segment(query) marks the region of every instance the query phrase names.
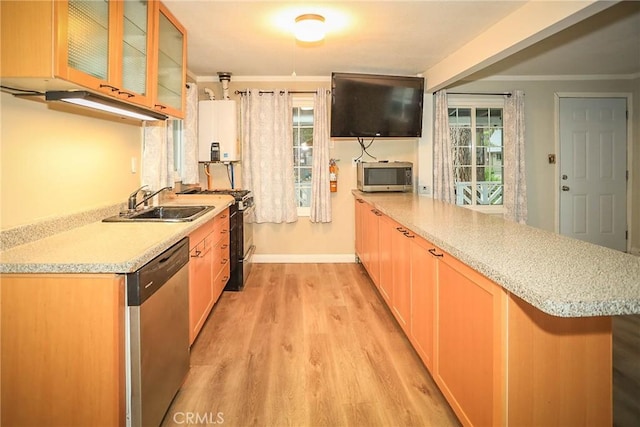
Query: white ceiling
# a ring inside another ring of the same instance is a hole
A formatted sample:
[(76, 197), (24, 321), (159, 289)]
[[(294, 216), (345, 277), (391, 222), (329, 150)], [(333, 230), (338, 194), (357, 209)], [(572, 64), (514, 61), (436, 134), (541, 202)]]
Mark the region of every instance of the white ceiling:
[[(229, 71), (235, 76), (327, 76), (333, 71), (363, 72), (413, 75), (424, 72), (477, 36), (501, 19), (523, 5), (525, 1), (484, 0), (468, 1), (330, 1), (314, 2), (187, 0), (164, 0), (165, 5), (188, 30), (188, 68), (191, 75), (199, 77), (216, 76), (218, 71)], [(586, 74), (627, 75), (640, 73), (640, 1), (623, 1), (480, 72), (476, 76), (497, 74), (508, 75), (582, 75)], [(313, 46), (306, 46), (296, 43), (290, 31), (290, 24), (301, 13), (319, 13), (325, 16), (329, 29), (325, 41)]]

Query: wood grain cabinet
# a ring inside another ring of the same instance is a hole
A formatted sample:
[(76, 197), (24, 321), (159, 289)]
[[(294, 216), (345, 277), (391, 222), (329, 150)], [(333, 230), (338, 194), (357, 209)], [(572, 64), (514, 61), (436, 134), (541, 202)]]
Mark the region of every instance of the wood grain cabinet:
[(108, 0), (102, 1), (50, 0), (46, 1), (0, 1), (1, 30), (0, 75), (5, 85), (21, 89), (38, 91), (80, 89), (85, 89), (150, 109), (155, 109), (171, 116), (183, 118), (186, 74), (186, 31), (158, 0), (138, 1)]
[(157, 75), (155, 82), (154, 103), (154, 109), (177, 118), (184, 118), (186, 98), (186, 47), (187, 41), (186, 30), (161, 2), (158, 9), (155, 39), (155, 52)]
[(217, 215), (214, 221), (214, 230), (212, 234), (212, 239), (214, 247), (214, 252), (212, 268), (214, 281), (214, 300), (217, 301), (224, 289), (230, 277), (230, 258), (229, 209), (226, 210)]
[(356, 227), (356, 245), (360, 247), (358, 255), (362, 263), (366, 269), (375, 285), (379, 286), (379, 218), (383, 215), (369, 204), (356, 198), (356, 204), (355, 208), (357, 220)]
[(380, 258), (379, 235), (379, 221), (382, 214), (371, 206), (370, 205), (365, 213), (366, 225), (364, 239), (364, 244), (367, 262), (366, 266), (370, 276), (376, 286), (379, 286), (380, 280)]
[(428, 251), (435, 251), (435, 247), (429, 242), (417, 236), (411, 243), (410, 252), (411, 310), (411, 325), (410, 340), (418, 354), (429, 371), (433, 372), (434, 347), (436, 282), (437, 278), (436, 271), (436, 257)]
[(190, 344), (194, 342), (214, 304), (213, 281), (213, 243), (211, 238), (213, 231), (214, 220), (212, 219), (204, 225), (200, 227), (189, 235), (190, 249), (189, 272), (189, 304)]
[(190, 345), (194, 342), (208, 317), (214, 305), (219, 298), (230, 276), (229, 249), (229, 221), (228, 208), (203, 225), (189, 235), (190, 249), (189, 276), (189, 308), (190, 330)]
[(392, 228), (391, 235), (391, 260), (392, 282), (391, 308), (393, 313), (400, 325), (407, 335), (410, 335), (411, 319), (411, 269), (410, 250), (411, 240), (415, 239), (415, 235), (395, 222), (389, 224)]
[[(376, 249), (379, 254), (379, 281), (376, 285), (388, 306), (459, 419), (464, 426), (585, 425), (612, 425), (612, 350), (610, 317), (567, 318), (548, 315), (522, 300), (459, 260), (384, 215), (378, 217), (378, 247), (367, 247), (366, 239), (367, 227), (365, 217), (375, 207), (363, 201), (360, 209), (356, 203), (356, 230), (362, 229), (362, 253)], [(371, 255), (365, 255), (365, 259), (376, 259)]]
[(0, 316), (1, 334), (1, 406), (0, 424), (4, 426), (107, 426), (116, 427), (125, 425), (125, 293), (124, 275), (98, 274), (3, 274), (0, 278), (0, 289), (2, 308)]
[(364, 214), (366, 207), (368, 204), (361, 199), (355, 198), (355, 210), (354, 208), (355, 215), (355, 250), (356, 254), (360, 261), (364, 263), (363, 258), (363, 245), (364, 223)]
[(392, 237), (395, 232), (395, 222), (386, 216), (379, 217), (379, 266), (380, 270), (379, 275), (380, 282), (378, 288), (381, 294), (389, 306), (391, 306), (393, 297), (393, 280), (392, 261), (394, 258), (392, 255)]
[(505, 344), (501, 328), (505, 325), (504, 310), (506, 295), (502, 288), (482, 276), (451, 256), (438, 250), (437, 254), (442, 254), (438, 261), (438, 276), (436, 306), (436, 320), (437, 330), (434, 368), (432, 372), (434, 379), (449, 402), (452, 408), (464, 425), (487, 426), (502, 424), (503, 417), (502, 406), (504, 393), (505, 363)]

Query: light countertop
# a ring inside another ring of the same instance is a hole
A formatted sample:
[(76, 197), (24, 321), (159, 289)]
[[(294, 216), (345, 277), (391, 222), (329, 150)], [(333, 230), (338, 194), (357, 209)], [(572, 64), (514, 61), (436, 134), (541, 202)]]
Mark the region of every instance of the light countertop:
[(548, 314), (564, 317), (578, 317), (608, 315), (640, 314), (640, 257), (570, 238), (551, 232), (505, 220), (500, 217), (486, 214), (410, 193), (364, 193), (354, 190), (353, 195), (370, 203), (378, 210), (458, 259), (520, 298)]
[(216, 208), (191, 222), (114, 222), (106, 223), (99, 220), (11, 248), (0, 253), (0, 273), (126, 273), (135, 271), (184, 237), (217, 215), (234, 202), (233, 197), (226, 195), (198, 195), (174, 199), (162, 204), (207, 205), (212, 205)]

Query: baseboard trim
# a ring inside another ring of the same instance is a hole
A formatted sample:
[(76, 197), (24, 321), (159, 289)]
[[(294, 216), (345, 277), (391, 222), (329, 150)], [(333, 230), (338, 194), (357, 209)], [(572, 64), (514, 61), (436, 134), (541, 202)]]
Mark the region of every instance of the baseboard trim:
[(640, 248), (631, 248), (630, 251), (631, 254), (633, 255), (640, 256)]
[(252, 259), (254, 263), (356, 263), (355, 254), (254, 254)]

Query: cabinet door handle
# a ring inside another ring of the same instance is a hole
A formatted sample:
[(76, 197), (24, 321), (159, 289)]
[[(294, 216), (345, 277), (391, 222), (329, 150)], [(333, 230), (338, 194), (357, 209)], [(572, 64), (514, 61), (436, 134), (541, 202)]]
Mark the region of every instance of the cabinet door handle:
[(99, 87), (102, 88), (107, 88), (111, 90), (111, 92), (114, 92), (119, 90), (120, 89), (116, 87), (111, 85), (105, 84), (100, 84)]
[(228, 245), (224, 244), (226, 245), (222, 245), (221, 248), (222, 249), (227, 249)]
[(135, 95), (129, 92), (124, 91), (120, 91), (119, 90), (118, 95), (126, 95), (128, 99), (129, 98), (135, 97)]
[(357, 199), (355, 200), (359, 203), (363, 203), (365, 202), (361, 199)]
[(161, 104), (154, 104), (154, 107), (159, 109), (162, 110), (166, 109), (167, 107)]
[(415, 238), (415, 235), (411, 234), (407, 231), (403, 232), (404, 235), (409, 238)]
[(432, 249), (428, 249), (428, 253), (429, 252), (433, 255), (437, 257), (442, 257), (444, 256), (441, 252), (440, 254), (436, 253), (436, 249), (434, 248), (430, 248)]
[(396, 227), (396, 230), (402, 233), (406, 233), (408, 231), (402, 227)]
[(200, 256), (202, 252), (199, 250), (197, 249), (195, 250), (193, 255), (191, 255), (191, 257), (195, 257), (196, 258), (200, 257)]

